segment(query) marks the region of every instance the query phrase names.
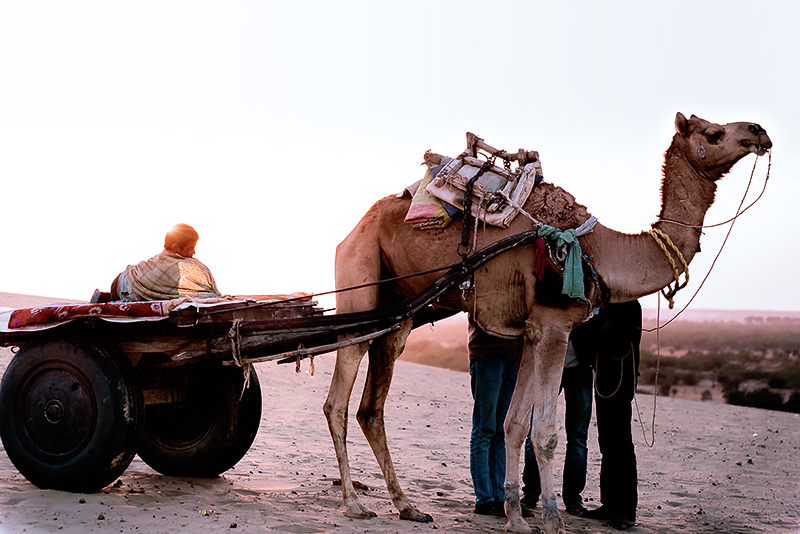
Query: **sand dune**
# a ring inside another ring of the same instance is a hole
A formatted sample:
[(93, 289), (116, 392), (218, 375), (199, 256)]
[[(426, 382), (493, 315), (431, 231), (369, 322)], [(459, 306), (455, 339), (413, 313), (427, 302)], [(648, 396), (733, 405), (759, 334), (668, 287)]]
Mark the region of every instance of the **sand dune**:
[(13, 293), (0, 292), (0, 308), (20, 308), (37, 306), (57, 302), (79, 302), (71, 299), (47, 297)]
[[(32, 532), (142, 532), (151, 533), (198, 532), (383, 533), (437, 531), (466, 533), (501, 532), (504, 520), (472, 515), (472, 493), (468, 463), (471, 399), (467, 374), (400, 361), (386, 408), (387, 433), (401, 482), (414, 503), (435, 517), (434, 524), (422, 525), (399, 520), (391, 504), (378, 467), (356, 423), (350, 424), (350, 453), (355, 479), (370, 487), (362, 493), (363, 502), (379, 514), (369, 522), (344, 518), (339, 489), (331, 483), (339, 475), (322, 408), (334, 360), (332, 354), (317, 358), (316, 376), (295, 373), (294, 367), (267, 363), (257, 365), (263, 391), (263, 418), (255, 444), (239, 464), (215, 480), (162, 477), (136, 458), (118, 482), (97, 494), (85, 495), (38, 489), (26, 481), (13, 466), (3, 450), (0, 454), (0, 533)], [(640, 478), (639, 533), (800, 533), (800, 415), (659, 397), (653, 449), (646, 446), (637, 419), (636, 438)], [(585, 494), (590, 508), (598, 505), (599, 452), (591, 429), (588, 482)], [(566, 516), (568, 533), (613, 532), (597, 522)], [(641, 417), (648, 426), (652, 416), (653, 398), (638, 396)], [(10, 361), (9, 349), (0, 349), (0, 372)], [(562, 462), (564, 437), (562, 427), (557, 464)], [(356, 390), (363, 384), (363, 369)]]

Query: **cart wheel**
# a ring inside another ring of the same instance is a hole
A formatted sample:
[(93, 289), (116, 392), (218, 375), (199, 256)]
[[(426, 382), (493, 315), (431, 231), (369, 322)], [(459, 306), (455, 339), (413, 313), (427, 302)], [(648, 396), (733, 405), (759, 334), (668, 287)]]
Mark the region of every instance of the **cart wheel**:
[(261, 390), (255, 369), (250, 369), (250, 385), (243, 393), (244, 377), (241, 368), (211, 364), (192, 367), (185, 367), (150, 377), (144, 376), (145, 388), (165, 386), (174, 392), (179, 402), (166, 404), (150, 404), (146, 406), (145, 431), (138, 453), (141, 459), (156, 471), (169, 476), (214, 477), (234, 466), (248, 451), (257, 433), (261, 415)]
[(11, 361), (0, 385), (0, 437), (11, 461), (25, 478), (40, 488), (89, 493), (97, 491), (117, 479), (132, 461), (142, 435), (144, 406), (141, 388), (129, 360), (123, 356), (88, 343), (65, 340), (50, 340), (24, 347)]

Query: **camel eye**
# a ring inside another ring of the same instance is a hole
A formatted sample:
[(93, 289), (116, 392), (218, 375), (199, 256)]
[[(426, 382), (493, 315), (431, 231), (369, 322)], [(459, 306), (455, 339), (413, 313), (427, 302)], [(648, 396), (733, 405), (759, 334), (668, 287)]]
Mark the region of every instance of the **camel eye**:
[(711, 144), (715, 144), (719, 143), (722, 139), (724, 135), (724, 131), (720, 130), (712, 131), (705, 134), (708, 140)]

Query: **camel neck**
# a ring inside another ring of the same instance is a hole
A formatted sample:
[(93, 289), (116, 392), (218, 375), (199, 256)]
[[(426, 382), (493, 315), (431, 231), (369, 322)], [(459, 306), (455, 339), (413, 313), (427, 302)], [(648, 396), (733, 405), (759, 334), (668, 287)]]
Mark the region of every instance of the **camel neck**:
[[(612, 302), (621, 302), (640, 298), (658, 291), (674, 280), (674, 272), (664, 253), (649, 234), (645, 232), (638, 235), (627, 234), (615, 231), (598, 224), (594, 231), (583, 240), (585, 251), (591, 255), (593, 250), (615, 250), (619, 253), (598, 255), (595, 259), (595, 265), (610, 293)], [(691, 261), (697, 251), (705, 214), (713, 202), (716, 189), (715, 182), (699, 175), (672, 147), (665, 156), (664, 175), (662, 186), (662, 206), (658, 221), (653, 226), (668, 235), (687, 263)]]
[(697, 249), (706, 213), (713, 203), (717, 186), (715, 181), (699, 175), (680, 154), (671, 147), (665, 157), (664, 173), (661, 195), (662, 205), (658, 220), (653, 227), (667, 234), (683, 255), (687, 262), (693, 257)]

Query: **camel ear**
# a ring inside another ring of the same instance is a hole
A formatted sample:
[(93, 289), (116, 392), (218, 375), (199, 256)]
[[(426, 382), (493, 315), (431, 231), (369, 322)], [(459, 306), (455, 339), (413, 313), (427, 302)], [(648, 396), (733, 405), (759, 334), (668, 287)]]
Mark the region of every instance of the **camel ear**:
[(684, 136), (688, 135), (688, 121), (682, 113), (678, 112), (676, 115), (675, 123), (676, 131)]

